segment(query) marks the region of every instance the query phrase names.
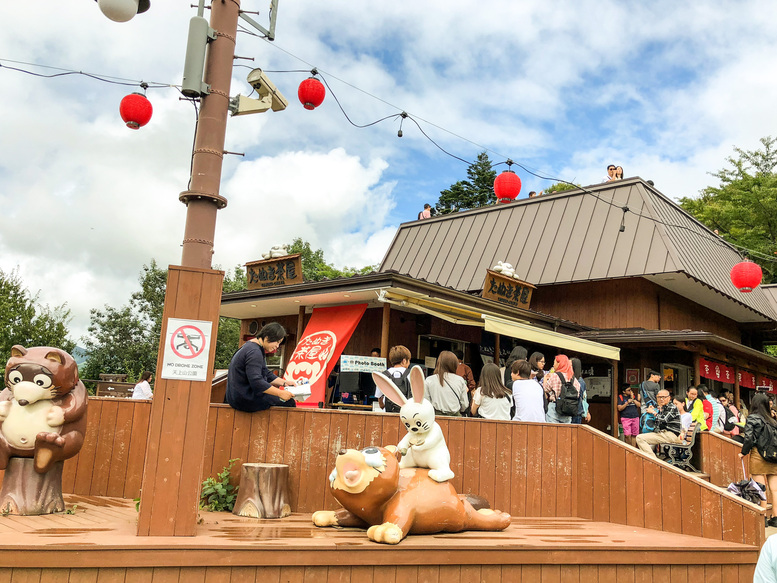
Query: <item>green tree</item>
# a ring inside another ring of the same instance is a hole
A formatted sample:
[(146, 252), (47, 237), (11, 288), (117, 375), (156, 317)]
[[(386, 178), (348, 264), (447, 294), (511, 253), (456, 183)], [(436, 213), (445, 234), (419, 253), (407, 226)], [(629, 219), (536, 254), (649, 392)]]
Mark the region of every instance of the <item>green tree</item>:
[[(219, 369), (227, 369), (232, 357), (239, 346), (240, 340), (240, 320), (224, 317), (220, 317), (215, 356), (214, 368)], [(231, 273), (227, 271), (224, 278), (222, 289), (224, 293), (246, 290), (247, 285), (246, 270), (240, 266), (235, 266)]]
[(106, 304), (103, 309), (91, 309), (90, 314), (89, 336), (83, 339), (88, 356), (87, 361), (82, 369), (82, 377), (89, 379), (98, 379), (100, 373), (127, 374), (129, 380), (136, 380), (146, 370), (155, 372), (161, 329), (163, 309), (167, 278), (167, 270), (160, 268), (153, 258), (148, 265), (144, 265), (139, 278), (140, 290), (131, 294), (129, 303), (117, 309)]
[(336, 268), (335, 266), (326, 262), (322, 249), (313, 250), (308, 242), (303, 241), (301, 238), (295, 238), (287, 248), (290, 254), (300, 253), (303, 273), (303, 277), (305, 281), (320, 281), (324, 279), (331, 279), (341, 277), (349, 277), (354, 275), (365, 274), (375, 270), (377, 266), (371, 265), (360, 268), (345, 267), (341, 269)]
[(436, 212), (443, 214), (490, 205), (496, 202), (493, 186), (497, 173), (492, 167), (492, 163), (485, 151), (478, 154), (477, 159), (467, 169), (468, 180), (459, 181), (452, 185), (449, 189), (441, 191), (439, 199), (435, 206)]
[(26, 347), (37, 346), (53, 346), (71, 353), (76, 344), (68, 338), (68, 325), (71, 319), (70, 313), (65, 304), (52, 308), (39, 303), (39, 293), (32, 294), (24, 285), (16, 268), (7, 274), (0, 268), (0, 357), (4, 364), (9, 357), (12, 346), (18, 344)]
[(734, 244), (757, 252), (750, 258), (760, 264), (764, 272), (764, 283), (773, 283), (776, 277), (774, 262), (770, 260), (777, 250), (777, 173), (777, 138), (765, 137), (760, 140), (763, 147), (752, 152), (734, 147), (736, 155), (726, 158), (729, 166), (711, 174), (720, 180), (719, 186), (710, 186), (701, 191), (698, 198), (685, 197), (680, 200), (680, 206), (709, 228), (717, 231), (724, 238)]
[(571, 184), (569, 183), (561, 182), (559, 183), (555, 183), (543, 191), (543, 194), (549, 194), (562, 191), (573, 190), (580, 187), (580, 185)]

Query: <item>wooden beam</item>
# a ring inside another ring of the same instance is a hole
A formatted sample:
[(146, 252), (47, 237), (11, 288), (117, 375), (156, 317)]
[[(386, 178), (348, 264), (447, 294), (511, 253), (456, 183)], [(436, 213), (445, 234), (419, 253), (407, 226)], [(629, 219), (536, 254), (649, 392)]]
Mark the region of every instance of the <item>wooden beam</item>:
[[(224, 272), (198, 268), (169, 266), (159, 351), (144, 467), (137, 532), (139, 536), (195, 536), (208, 418), (213, 368), (215, 358), (220, 302)], [(169, 318), (211, 322), (212, 326), (205, 382), (162, 378)]]
[(494, 335), (494, 345), (495, 349), (494, 358), (494, 364), (499, 365), (500, 359), (499, 361), (500, 355), (500, 334), (496, 333)]
[(390, 303), (384, 303), (383, 305), (381, 331), (381, 358), (388, 358), (389, 350), (390, 308)]
[(619, 381), (618, 378), (618, 361), (612, 359), (610, 362), (613, 371), (612, 378), (613, 385), (611, 393), (611, 411), (612, 415), (611, 430), (612, 437), (619, 438), (618, 421), (618, 412), (617, 405)]
[(734, 399), (736, 408), (739, 409), (740, 407), (740, 391), (739, 376), (740, 378), (739, 371), (739, 366), (735, 365), (734, 368), (735, 381), (734, 384)]
[(297, 345), (301, 341), (304, 330), (304, 323), (305, 313), (306, 309), (304, 305), (299, 307), (298, 315), (296, 335), (296, 339)]
[(694, 375), (693, 379), (694, 385), (698, 385), (701, 383), (700, 368), (700, 354), (698, 351), (693, 353), (693, 359)]

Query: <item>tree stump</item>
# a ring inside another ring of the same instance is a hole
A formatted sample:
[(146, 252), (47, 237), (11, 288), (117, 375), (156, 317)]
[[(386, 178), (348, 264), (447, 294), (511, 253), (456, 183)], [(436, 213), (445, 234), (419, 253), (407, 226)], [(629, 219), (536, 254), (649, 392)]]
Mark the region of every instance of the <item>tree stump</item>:
[(288, 490), (289, 466), (284, 464), (258, 463), (247, 463), (242, 465), (240, 484), (237, 499), (233, 511), (235, 515), (257, 518), (283, 518), (291, 514)]
[(33, 458), (11, 457), (5, 472), (0, 493), (0, 513), (28, 516), (40, 515), (65, 511), (65, 505), (62, 494), (62, 481), (63, 461), (56, 462), (50, 470), (44, 474), (40, 474), (35, 471)]

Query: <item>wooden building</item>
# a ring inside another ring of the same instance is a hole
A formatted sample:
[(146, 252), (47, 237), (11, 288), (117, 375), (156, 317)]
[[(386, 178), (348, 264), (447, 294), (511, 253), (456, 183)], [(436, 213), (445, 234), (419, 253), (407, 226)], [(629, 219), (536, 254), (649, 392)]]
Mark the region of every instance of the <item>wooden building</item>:
[[(729, 269), (741, 259), (736, 250), (639, 177), (401, 224), (376, 274), (314, 283), (305, 283), (225, 294), (220, 315), (241, 318), (245, 335), (272, 318), (281, 322), (293, 333), (289, 343), (292, 347), (314, 307), (364, 302), (369, 306), (344, 353), (367, 355), (372, 347), (405, 344), (420, 363), (444, 349), (460, 348), (477, 373), (486, 358), (503, 359), (516, 344), (545, 353), (548, 361), (557, 353), (580, 356), (589, 385), (594, 427), (616, 433), (617, 423), (612, 394), (622, 381), (637, 385), (651, 368), (662, 372), (662, 385), (682, 396), (689, 385), (704, 382), (718, 390), (729, 388), (736, 394), (760, 385), (777, 386), (777, 359), (762, 353), (763, 344), (777, 339), (777, 290), (764, 286), (743, 294), (730, 284)], [(532, 288), (530, 304), (511, 304), (487, 298), (487, 271), (501, 261), (513, 264), (517, 281)]]

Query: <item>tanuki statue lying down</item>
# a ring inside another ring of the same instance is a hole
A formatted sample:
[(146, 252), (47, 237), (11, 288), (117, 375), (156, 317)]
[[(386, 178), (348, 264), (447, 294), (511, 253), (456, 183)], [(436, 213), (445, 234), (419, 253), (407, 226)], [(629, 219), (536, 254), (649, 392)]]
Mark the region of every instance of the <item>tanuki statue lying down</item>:
[(438, 482), (428, 477), (429, 469), (405, 468), (400, 470), (398, 462), (401, 455), (393, 445), (385, 448), (372, 446), (361, 450), (343, 450), (337, 455), (335, 467), (329, 478), (331, 493), (344, 508), (336, 511), (317, 511), (311, 516), (315, 525), (321, 527), (332, 526), (369, 528), (366, 535), (375, 542), (396, 544), (409, 534), (426, 534), (472, 530), (503, 530), (509, 526), (511, 518), (509, 514), (485, 508), (476, 510), (464, 494), (459, 496), (449, 481)]

